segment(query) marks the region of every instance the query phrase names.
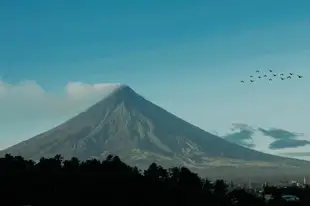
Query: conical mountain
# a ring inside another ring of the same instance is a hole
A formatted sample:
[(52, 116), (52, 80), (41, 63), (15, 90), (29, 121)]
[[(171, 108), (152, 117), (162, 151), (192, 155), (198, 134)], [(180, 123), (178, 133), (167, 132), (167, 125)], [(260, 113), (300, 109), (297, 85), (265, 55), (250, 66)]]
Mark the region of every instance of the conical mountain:
[(165, 165), (182, 164), (189, 166), (203, 167), (213, 165), (214, 161), (220, 160), (230, 164), (237, 164), (247, 162), (261, 162), (273, 164), (291, 164), (304, 163), (304, 161), (296, 161), (291, 159), (274, 156), (256, 151), (228, 142), (189, 123), (181, 119), (152, 103), (141, 96), (127, 86), (123, 85), (114, 90), (112, 93), (85, 111), (64, 123), (50, 130), (11, 147), (1, 152), (1, 154), (8, 153), (15, 155), (21, 155), (27, 158), (38, 159), (43, 156), (53, 156), (57, 154), (61, 154), (66, 158), (77, 157), (81, 159), (98, 158), (102, 158), (109, 154), (119, 155), (126, 162), (132, 164), (148, 164), (154, 161), (160, 162)]

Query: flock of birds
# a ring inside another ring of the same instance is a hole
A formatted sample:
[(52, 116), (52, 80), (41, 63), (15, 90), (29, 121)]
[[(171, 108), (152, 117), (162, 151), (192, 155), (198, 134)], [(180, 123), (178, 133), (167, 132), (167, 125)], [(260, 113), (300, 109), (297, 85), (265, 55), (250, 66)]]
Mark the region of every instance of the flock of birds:
[[(256, 70), (256, 74), (255, 78), (254, 75), (251, 75), (249, 81), (253, 83), (254, 82), (258, 79), (265, 79), (263, 78), (270, 80), (268, 81), (273, 81), (274, 78), (279, 77), (280, 77), (281, 80), (290, 79), (295, 76), (296, 77), (299, 79), (303, 78), (304, 77), (300, 75), (296, 75), (293, 73), (289, 73), (285, 75), (284, 73), (277, 74), (272, 71), (274, 70), (269, 70), (269, 74), (263, 74), (263, 76), (259, 70)], [(245, 80), (241, 80), (241, 83), (245, 83)]]

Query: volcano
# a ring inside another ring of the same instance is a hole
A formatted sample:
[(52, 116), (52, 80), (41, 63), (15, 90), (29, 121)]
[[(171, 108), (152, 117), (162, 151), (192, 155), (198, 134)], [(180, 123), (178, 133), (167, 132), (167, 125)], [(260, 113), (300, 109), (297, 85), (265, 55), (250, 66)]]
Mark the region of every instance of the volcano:
[(125, 162), (129, 164), (141, 166), (156, 162), (164, 166), (180, 165), (184, 165), (188, 167), (203, 168), (219, 166), (231, 166), (235, 167), (246, 166), (272, 167), (277, 166), (290, 166), (294, 167), (307, 164), (308, 162), (300, 160), (296, 160), (267, 154), (237, 145), (205, 131), (181, 119), (149, 101), (137, 93), (129, 87), (125, 85), (121, 85), (103, 99), (83, 112), (74, 117), (62, 124), (48, 131), (1, 151), (1, 155), (8, 153), (15, 155), (20, 155), (26, 158), (37, 160), (42, 157), (55, 156), (53, 155), (60, 154), (66, 159), (73, 157), (73, 156), (83, 160), (94, 158), (103, 159), (109, 154), (117, 155)]

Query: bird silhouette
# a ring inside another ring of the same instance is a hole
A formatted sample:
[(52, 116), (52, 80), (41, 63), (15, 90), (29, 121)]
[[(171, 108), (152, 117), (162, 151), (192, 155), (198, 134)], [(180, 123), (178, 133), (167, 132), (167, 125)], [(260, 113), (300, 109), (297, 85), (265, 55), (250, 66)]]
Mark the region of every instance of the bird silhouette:
[(252, 82), (254, 82), (254, 80), (249, 80)]
[(270, 81), (272, 81), (271, 77), (269, 80)]
[(293, 73), (288, 73), (291, 75), (293, 75)]
[(261, 78), (261, 76), (258, 76), (258, 78)]
[(285, 74), (282, 73), (279, 75), (283, 76)]
[(291, 76), (287, 76), (287, 79), (291, 79)]
[(273, 74), (273, 76), (278, 76), (275, 74)]
[(300, 75), (298, 75), (298, 78), (302, 78), (302, 76)]
[(264, 77), (267, 77), (267, 75), (264, 75)]
[(281, 80), (284, 80), (286, 78), (282, 78), (281, 76)]
[(269, 70), (269, 72), (274, 72), (271, 70)]
[(244, 83), (244, 80), (239, 81), (242, 83)]
[(259, 70), (256, 70), (257, 73), (259, 73)]
[(253, 76), (250, 76), (250, 78), (253, 78)]

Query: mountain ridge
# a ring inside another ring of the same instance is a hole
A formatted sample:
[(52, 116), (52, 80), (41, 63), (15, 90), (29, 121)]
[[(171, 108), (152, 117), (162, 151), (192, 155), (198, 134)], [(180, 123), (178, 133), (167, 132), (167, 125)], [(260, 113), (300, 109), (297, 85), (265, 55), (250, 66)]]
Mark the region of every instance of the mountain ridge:
[(27, 158), (33, 159), (37, 159), (43, 156), (52, 156), (56, 154), (60, 154), (67, 158), (75, 156), (83, 160), (91, 158), (104, 158), (110, 153), (118, 155), (126, 161), (132, 164), (148, 164), (155, 161), (165, 164), (181, 164), (189, 166), (202, 167), (214, 166), (213, 162), (225, 162), (222, 164), (231, 166), (242, 165), (250, 165), (255, 162), (261, 165), (290, 165), (295, 166), (309, 163), (305, 161), (292, 159), (267, 154), (231, 143), (217, 136), (203, 130), (198, 127), (191, 124), (151, 102), (137, 93), (127, 85), (121, 85), (103, 99), (76, 116), (50, 130), (44, 132), (4, 150), (0, 151), (0, 155), (6, 153), (10, 153), (14, 155), (21, 155)]

